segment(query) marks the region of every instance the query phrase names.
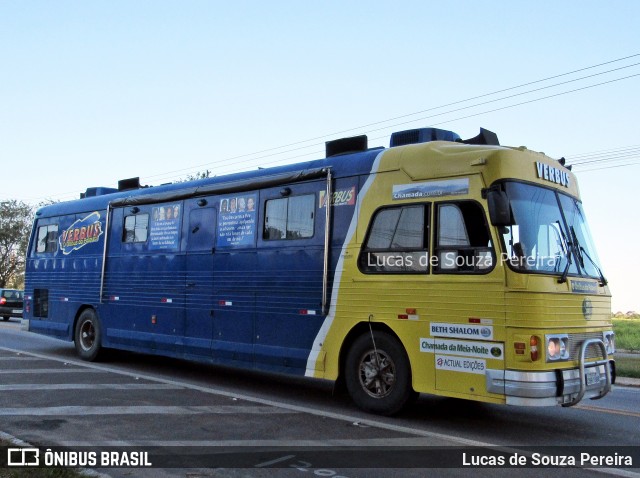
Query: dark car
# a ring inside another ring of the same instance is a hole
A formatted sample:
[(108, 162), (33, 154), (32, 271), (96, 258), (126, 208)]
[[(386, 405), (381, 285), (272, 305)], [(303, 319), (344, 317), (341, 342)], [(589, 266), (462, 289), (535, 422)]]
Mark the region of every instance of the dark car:
[(13, 317), (22, 317), (23, 313), (23, 307), (24, 291), (12, 289), (0, 289), (0, 316), (6, 321)]

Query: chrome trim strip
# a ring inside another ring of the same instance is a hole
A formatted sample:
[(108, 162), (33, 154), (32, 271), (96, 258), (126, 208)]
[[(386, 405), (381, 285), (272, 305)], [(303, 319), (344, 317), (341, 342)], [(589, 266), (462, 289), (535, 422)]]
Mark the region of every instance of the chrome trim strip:
[(105, 226), (105, 232), (103, 254), (102, 263), (100, 283), (99, 302), (101, 305), (103, 301), (104, 282), (105, 278), (106, 262), (107, 254), (108, 242), (110, 227), (110, 220), (112, 207), (110, 202), (107, 207)]
[(329, 269), (330, 247), (330, 238), (332, 199), (333, 194), (331, 169), (328, 169), (326, 173), (327, 174), (326, 193), (325, 229), (324, 246), (323, 278), (322, 287), (322, 314), (325, 315), (328, 313), (328, 306), (327, 302), (328, 298), (328, 283)]

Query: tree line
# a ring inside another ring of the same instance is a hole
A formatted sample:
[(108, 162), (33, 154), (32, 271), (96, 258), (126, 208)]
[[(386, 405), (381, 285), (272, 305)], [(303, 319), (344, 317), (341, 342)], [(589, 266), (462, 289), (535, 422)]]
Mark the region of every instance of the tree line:
[(15, 288), (20, 289), (24, 288), (24, 274), (27, 248), (36, 209), (44, 204), (39, 205), (35, 208), (30, 205), (18, 200), (6, 200), (0, 202), (0, 288)]

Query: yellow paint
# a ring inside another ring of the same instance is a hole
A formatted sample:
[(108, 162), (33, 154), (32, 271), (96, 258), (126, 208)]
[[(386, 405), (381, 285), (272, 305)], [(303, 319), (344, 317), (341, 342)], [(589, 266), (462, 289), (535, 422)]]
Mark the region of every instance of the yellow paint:
[[(558, 284), (557, 277), (516, 273), (498, 261), (495, 268), (486, 275), (427, 274), (421, 275), (367, 275), (359, 271), (357, 264), (358, 256), (373, 214), (382, 206), (470, 199), (479, 203), (488, 215), (486, 200), (481, 197), (481, 190), (499, 179), (512, 178), (554, 188), (579, 198), (577, 182), (573, 174), (564, 169), (570, 187), (538, 178), (536, 161), (560, 169), (559, 163), (544, 155), (523, 148), (515, 149), (501, 147), (465, 145), (447, 142), (433, 142), (388, 149), (383, 153), (377, 170), (370, 179), (370, 187), (357, 198), (357, 229), (342, 252), (343, 265), (337, 298), (333, 297), (332, 314), (333, 320), (324, 337), (313, 374), (318, 378), (336, 379), (340, 372), (339, 358), (344, 339), (357, 324), (371, 322), (386, 324), (404, 344), (411, 364), (414, 390), (421, 392), (499, 403), (504, 402), (504, 396), (486, 393), (485, 375), (435, 369), (435, 353), (420, 352), (419, 339), (430, 337), (430, 323), (435, 322), (468, 325), (470, 318), (480, 318), (490, 323), (493, 330), (493, 342), (504, 344), (504, 356), (499, 359), (486, 359), (486, 367), (491, 369), (540, 370), (576, 366), (575, 362), (545, 364), (544, 341), (539, 346), (539, 360), (531, 363), (528, 337), (534, 333), (544, 340), (544, 334), (611, 330), (609, 288), (599, 288), (598, 295), (589, 296), (570, 292), (569, 282)], [(419, 182), (468, 177), (469, 191), (468, 195), (448, 196), (425, 199), (392, 200), (392, 186)], [(588, 296), (593, 304), (593, 319), (587, 322), (582, 315), (582, 300)], [(526, 337), (526, 359), (515, 354), (513, 341)], [(407, 308), (416, 308), (419, 320), (398, 320), (398, 314), (405, 314)], [(490, 226), (492, 242), (499, 257), (501, 244), (496, 227)], [(432, 208), (430, 230), (434, 231)]]

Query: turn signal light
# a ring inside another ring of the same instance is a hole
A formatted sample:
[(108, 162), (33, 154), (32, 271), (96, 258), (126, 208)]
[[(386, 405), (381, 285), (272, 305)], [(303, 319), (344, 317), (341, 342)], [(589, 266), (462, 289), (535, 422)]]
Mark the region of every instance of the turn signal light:
[(538, 347), (539, 343), (539, 340), (537, 336), (531, 336), (530, 341), (530, 352), (531, 360), (533, 361), (537, 361), (539, 357)]

